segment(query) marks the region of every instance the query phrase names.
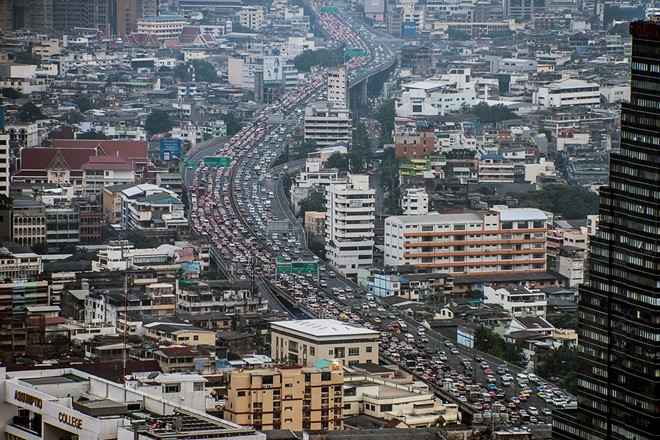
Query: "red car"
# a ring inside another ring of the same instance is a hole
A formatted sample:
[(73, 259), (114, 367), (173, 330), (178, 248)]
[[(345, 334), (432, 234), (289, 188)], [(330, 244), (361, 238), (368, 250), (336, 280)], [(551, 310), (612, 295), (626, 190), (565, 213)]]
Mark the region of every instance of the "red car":
[(390, 331), (394, 331), (394, 328), (391, 324), (387, 326), (387, 330)]
[(522, 394), (518, 396), (518, 399), (522, 402), (526, 402), (528, 400), (527, 396), (526, 396)]
[(494, 375), (493, 371), (489, 369), (485, 369), (487, 370), (484, 370), (484, 373), (487, 375)]

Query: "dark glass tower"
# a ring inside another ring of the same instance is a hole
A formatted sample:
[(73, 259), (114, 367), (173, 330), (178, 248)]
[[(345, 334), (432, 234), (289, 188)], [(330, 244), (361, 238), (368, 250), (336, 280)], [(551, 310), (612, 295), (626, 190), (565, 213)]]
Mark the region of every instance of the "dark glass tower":
[(601, 188), (599, 233), (590, 242), (589, 280), (580, 287), (579, 307), (579, 340), (578, 409), (574, 411), (559, 411), (553, 419), (553, 439), (660, 439), (660, 242), (660, 21), (640, 21), (631, 23), (630, 32), (633, 38), (631, 68), (631, 102), (621, 108), (621, 150), (611, 156), (609, 186)]

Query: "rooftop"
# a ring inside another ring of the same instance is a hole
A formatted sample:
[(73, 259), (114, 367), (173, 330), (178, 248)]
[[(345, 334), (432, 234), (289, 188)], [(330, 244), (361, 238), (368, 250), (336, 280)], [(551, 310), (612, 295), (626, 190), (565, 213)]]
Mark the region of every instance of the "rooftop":
[(272, 323), (272, 326), (320, 337), (334, 336), (338, 337), (345, 336), (366, 336), (375, 337), (380, 336), (378, 332), (362, 327), (350, 325), (336, 320), (328, 319), (309, 319), (311, 320), (281, 321)]

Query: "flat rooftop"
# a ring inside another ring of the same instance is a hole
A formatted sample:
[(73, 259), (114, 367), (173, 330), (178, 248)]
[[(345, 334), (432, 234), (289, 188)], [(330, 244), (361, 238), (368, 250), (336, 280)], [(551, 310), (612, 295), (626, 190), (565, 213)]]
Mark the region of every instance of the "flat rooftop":
[(307, 334), (318, 337), (337, 336), (349, 336), (353, 337), (358, 336), (363, 336), (378, 337), (380, 333), (375, 331), (362, 327), (352, 325), (335, 320), (329, 319), (312, 319), (308, 320), (282, 321), (272, 323), (272, 327), (278, 327), (284, 329)]

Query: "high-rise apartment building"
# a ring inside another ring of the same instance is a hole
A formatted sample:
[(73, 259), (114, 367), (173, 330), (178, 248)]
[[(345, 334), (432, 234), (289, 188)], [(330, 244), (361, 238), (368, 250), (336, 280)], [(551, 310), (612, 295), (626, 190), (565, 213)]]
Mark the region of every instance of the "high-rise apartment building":
[(344, 64), (340, 66), (328, 68), (327, 81), (327, 100), (333, 103), (338, 107), (345, 108), (349, 108), (349, 98), (348, 75), (347, 68)]
[(305, 108), (304, 123), (304, 140), (316, 142), (319, 147), (324, 147), (329, 146), (338, 142), (350, 143), (352, 139), (352, 116), (349, 109), (332, 102), (321, 101), (315, 102)]
[(578, 409), (573, 411), (560, 411), (553, 415), (553, 439), (635, 439), (639, 440), (658, 439), (660, 420), (660, 358), (658, 354), (660, 345), (660, 178), (660, 96), (657, 91), (660, 86), (660, 21), (637, 21), (630, 24), (630, 32), (633, 38), (631, 68), (631, 102), (621, 107), (621, 151), (610, 156), (609, 186), (601, 187), (598, 233), (590, 238), (588, 281), (581, 286), (578, 306), (580, 343), (577, 388)]
[(337, 360), (323, 362), (328, 366), (308, 367), (285, 367), (269, 369), (232, 371), (224, 413), (224, 417), (235, 423), (261, 430), (286, 429), (294, 431), (325, 430), (341, 430), (343, 423), (343, 392), (344, 382), (342, 362)]
[(331, 264), (345, 276), (356, 276), (359, 268), (373, 266), (373, 255), (375, 220), (375, 190), (369, 187), (369, 176), (353, 174), (349, 178), (349, 182), (331, 184), (326, 189), (326, 217), (325, 222), (326, 254)]
[[(9, 134), (5, 134), (0, 131), (0, 195), (9, 196), (10, 174), (10, 146), (9, 144), (10, 138)], [(4, 118), (4, 114), (0, 114), (3, 118)]]

